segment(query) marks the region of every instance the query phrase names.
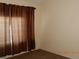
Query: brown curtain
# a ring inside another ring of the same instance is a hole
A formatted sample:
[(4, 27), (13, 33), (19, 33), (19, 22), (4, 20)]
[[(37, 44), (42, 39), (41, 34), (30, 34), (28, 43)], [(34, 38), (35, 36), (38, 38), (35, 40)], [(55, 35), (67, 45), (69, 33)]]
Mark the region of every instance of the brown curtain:
[(0, 3), (0, 56), (5, 56), (7, 53), (7, 55), (11, 53), (11, 44), (10, 39), (9, 36), (10, 38), (9, 29), (9, 19), (8, 15), (9, 17), (8, 10), (7, 6), (8, 7), (6, 4)]
[(30, 7), (20, 6), (16, 5), (12, 5), (0, 4), (0, 28), (1, 26), (0, 31), (0, 56), (8, 55), (11, 54), (15, 54), (19, 53), (23, 51), (30, 51), (35, 48), (35, 44), (34, 29), (34, 9), (36, 8)]

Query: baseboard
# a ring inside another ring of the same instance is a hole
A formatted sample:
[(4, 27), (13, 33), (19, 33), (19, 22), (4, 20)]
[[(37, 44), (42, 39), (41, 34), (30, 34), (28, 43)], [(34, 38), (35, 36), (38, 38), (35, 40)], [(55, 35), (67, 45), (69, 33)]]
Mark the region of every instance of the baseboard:
[[(21, 52), (17, 54), (12, 55), (8, 55), (3, 57), (0, 57), (0, 59), (5, 59), (16, 56), (26, 53), (31, 52), (29, 51), (24, 51), (22, 52)], [(32, 51), (39, 50), (37, 49), (32, 49), (34, 50), (30, 50)]]
[(54, 52), (49, 51), (44, 49), (39, 49), (42, 50), (47, 51), (47, 52), (55, 54), (60, 56), (65, 57), (69, 59), (73, 59), (71, 58), (70, 57), (59, 54), (58, 54)]

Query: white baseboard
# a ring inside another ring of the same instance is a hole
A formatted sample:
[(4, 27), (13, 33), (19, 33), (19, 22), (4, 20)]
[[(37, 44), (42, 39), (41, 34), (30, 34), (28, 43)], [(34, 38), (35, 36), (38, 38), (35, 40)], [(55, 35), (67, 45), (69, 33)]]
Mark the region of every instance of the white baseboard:
[[(29, 51), (23, 51), (23, 52), (16, 54), (12, 55), (8, 55), (3, 57), (0, 57), (0, 59), (5, 59), (16, 56), (26, 53), (31, 52)], [(30, 50), (33, 51), (38, 50), (36, 49), (32, 49), (34, 50)]]

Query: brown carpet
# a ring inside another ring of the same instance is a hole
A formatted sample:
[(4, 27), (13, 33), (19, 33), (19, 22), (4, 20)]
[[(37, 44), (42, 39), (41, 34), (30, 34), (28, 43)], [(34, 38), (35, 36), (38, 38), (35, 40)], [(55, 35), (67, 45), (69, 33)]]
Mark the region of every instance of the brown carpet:
[(40, 49), (35, 51), (34, 51), (27, 53), (26, 53), (16, 56), (9, 58), (6, 59), (71, 59), (69, 58), (68, 58), (54, 54)]

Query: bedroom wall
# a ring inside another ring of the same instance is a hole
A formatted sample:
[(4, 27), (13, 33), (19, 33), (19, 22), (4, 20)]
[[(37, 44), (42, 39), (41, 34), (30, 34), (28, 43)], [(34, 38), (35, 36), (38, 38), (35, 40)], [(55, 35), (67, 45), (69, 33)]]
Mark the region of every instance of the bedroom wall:
[(35, 37), (36, 45), (36, 49), (39, 49), (40, 46), (39, 42), (40, 44), (39, 39), (39, 30), (38, 32), (39, 22), (38, 24), (39, 20), (39, 14), (40, 14), (39, 10), (40, 12), (39, 3), (41, 3), (42, 0), (37, 0), (39, 1), (35, 0), (0, 0), (1, 3), (13, 4), (26, 6), (32, 6), (36, 8), (35, 13)]
[(41, 48), (48, 51), (58, 54), (69, 57), (73, 59), (79, 59), (79, 0), (44, 0), (46, 1), (42, 4), (41, 5), (41, 14), (40, 27), (39, 32), (40, 30), (40, 37), (39, 37), (41, 42), (40, 45), (41, 43)]

